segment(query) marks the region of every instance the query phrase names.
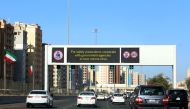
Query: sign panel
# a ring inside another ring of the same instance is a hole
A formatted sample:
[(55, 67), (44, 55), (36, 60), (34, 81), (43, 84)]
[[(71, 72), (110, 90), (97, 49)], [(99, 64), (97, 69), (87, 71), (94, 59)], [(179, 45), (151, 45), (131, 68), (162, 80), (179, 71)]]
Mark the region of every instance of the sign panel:
[(67, 63), (119, 63), (120, 61), (120, 48), (67, 48)]
[(174, 45), (48, 45), (48, 64), (55, 65), (59, 64), (60, 65), (172, 65), (176, 63), (176, 46)]
[(57, 63), (63, 63), (64, 61), (64, 48), (52, 48), (52, 62)]
[(139, 52), (139, 48), (121, 48), (121, 63), (139, 63), (139, 56), (140, 58)]

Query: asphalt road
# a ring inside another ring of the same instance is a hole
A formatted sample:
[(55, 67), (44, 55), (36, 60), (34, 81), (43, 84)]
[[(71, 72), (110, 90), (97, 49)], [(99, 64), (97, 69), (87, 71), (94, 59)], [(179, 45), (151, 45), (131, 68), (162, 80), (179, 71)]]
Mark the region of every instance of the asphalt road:
[[(127, 103), (123, 105), (119, 104), (111, 104), (110, 102), (106, 101), (98, 101), (97, 103), (97, 107), (95, 108), (90, 106), (86, 106), (78, 107), (76, 105), (76, 97), (69, 97), (69, 98), (61, 100), (54, 100), (54, 105), (52, 109), (129, 109), (128, 106), (128, 104)], [(8, 104), (0, 105), (0, 109), (27, 109), (26, 106), (26, 104), (24, 103), (17, 103), (13, 104)], [(35, 106), (35, 109), (48, 109), (47, 107), (43, 106)]]
[[(128, 103), (124, 104), (125, 105), (121, 104), (111, 104), (110, 102), (106, 101), (98, 101), (98, 105), (97, 103), (98, 106), (96, 108), (88, 106), (78, 107), (76, 105), (76, 97), (68, 97), (68, 98), (60, 100), (56, 100), (54, 101), (54, 105), (52, 109), (129, 109)], [(0, 105), (0, 109), (27, 109), (26, 106), (26, 104), (24, 103), (17, 103), (13, 104), (8, 104)], [(39, 106), (37, 107), (36, 105), (35, 109), (50, 109), (44, 106)], [(177, 108), (171, 108), (174, 109), (179, 109)]]

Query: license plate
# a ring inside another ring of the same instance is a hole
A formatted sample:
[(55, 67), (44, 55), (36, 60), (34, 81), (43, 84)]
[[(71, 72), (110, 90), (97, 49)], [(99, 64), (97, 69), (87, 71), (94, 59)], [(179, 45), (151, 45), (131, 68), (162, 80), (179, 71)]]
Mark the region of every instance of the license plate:
[(40, 98), (40, 96), (35, 96), (35, 98)]
[(178, 98), (177, 96), (176, 100), (180, 100), (179, 96)]
[(152, 103), (156, 101), (157, 100), (149, 100), (149, 102), (153, 102)]
[(154, 103), (158, 104), (160, 102), (157, 100), (148, 100), (148, 103)]

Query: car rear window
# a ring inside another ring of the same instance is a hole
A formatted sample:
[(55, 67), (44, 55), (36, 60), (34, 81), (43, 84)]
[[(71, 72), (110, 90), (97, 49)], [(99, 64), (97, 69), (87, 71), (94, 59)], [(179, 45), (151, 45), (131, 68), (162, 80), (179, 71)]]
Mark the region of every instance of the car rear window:
[(80, 95), (89, 95), (90, 96), (95, 94), (93, 93), (80, 93)]
[(164, 95), (164, 89), (161, 87), (142, 87), (140, 91), (140, 95)]
[(46, 92), (44, 91), (33, 91), (29, 94), (46, 94)]
[(123, 94), (114, 94), (114, 96), (123, 96)]
[(170, 90), (169, 93), (169, 95), (173, 95), (172, 94), (176, 95), (180, 95), (187, 96), (188, 95), (186, 91), (184, 90)]
[(105, 96), (102, 94), (98, 94), (98, 96)]

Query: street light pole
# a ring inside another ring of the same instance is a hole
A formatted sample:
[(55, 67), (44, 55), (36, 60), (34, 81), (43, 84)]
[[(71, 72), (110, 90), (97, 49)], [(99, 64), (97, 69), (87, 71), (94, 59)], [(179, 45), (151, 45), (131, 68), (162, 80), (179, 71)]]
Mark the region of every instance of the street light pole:
[[(97, 40), (98, 35), (97, 37), (98, 29), (96, 27), (93, 32), (95, 33), (95, 45), (99, 44), (98, 43), (98, 38)], [(96, 76), (97, 78), (96, 74), (96, 70), (94, 68), (93, 71), (95, 73), (94, 77), (95, 75), (94, 79), (95, 77), (95, 91), (97, 91), (96, 80)], [(95, 67), (95, 66), (94, 65), (94, 67)]]
[[(71, 44), (70, 43), (70, 7), (71, 3), (70, 5), (70, 0), (67, 0), (67, 45)], [(67, 93), (70, 91), (71, 87), (71, 78), (70, 67), (71, 66), (67, 65)]]
[(93, 32), (95, 33), (95, 43), (97, 46), (98, 41), (97, 37), (99, 36), (97, 36), (98, 30), (96, 27)]

